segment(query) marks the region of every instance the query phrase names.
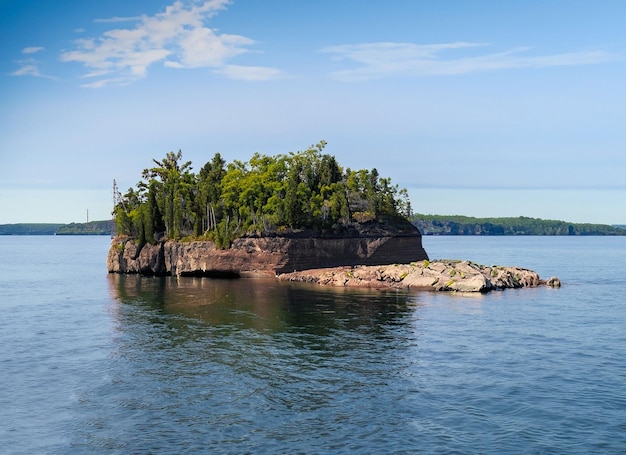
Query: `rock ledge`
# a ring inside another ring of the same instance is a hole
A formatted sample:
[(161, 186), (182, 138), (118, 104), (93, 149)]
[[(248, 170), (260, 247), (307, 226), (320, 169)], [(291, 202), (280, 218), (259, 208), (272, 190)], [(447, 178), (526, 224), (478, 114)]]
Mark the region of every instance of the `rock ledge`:
[(486, 266), (467, 261), (424, 261), (407, 264), (379, 266), (349, 266), (299, 271), (277, 275), (280, 281), (303, 282), (342, 287), (367, 287), (371, 288), (469, 292), (479, 292), (484, 293), (494, 290), (541, 286), (560, 287), (560, 280), (555, 277), (543, 281), (536, 272), (524, 268), (500, 266)]
[(241, 276), (251, 274), (267, 274), (271, 275), (304, 270), (334, 267), (363, 265), (374, 266), (382, 264), (407, 263), (429, 259), (423, 247), (421, 233), (407, 222), (399, 227), (377, 224), (359, 225), (359, 228), (336, 235), (315, 235), (309, 232), (301, 232), (288, 235), (261, 237), (242, 237), (235, 240), (229, 249), (221, 250), (211, 241), (180, 242), (169, 240), (161, 241), (155, 244), (139, 244), (129, 237), (118, 237), (113, 240), (107, 258), (107, 270), (112, 273), (136, 273), (145, 275), (200, 276)]

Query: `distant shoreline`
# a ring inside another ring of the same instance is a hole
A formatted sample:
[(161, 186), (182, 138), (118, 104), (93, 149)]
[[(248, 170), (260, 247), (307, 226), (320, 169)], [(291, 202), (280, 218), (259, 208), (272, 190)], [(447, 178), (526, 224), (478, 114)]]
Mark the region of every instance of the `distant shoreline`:
[(573, 223), (557, 220), (547, 220), (526, 217), (488, 218), (478, 218), (463, 216), (433, 215), (414, 214), (411, 218), (411, 222), (419, 229), (423, 236), (436, 235), (492, 236), (619, 236), (626, 235), (626, 225), (610, 225), (586, 223)]
[[(461, 216), (429, 215), (415, 214), (410, 221), (418, 228), (423, 236), (598, 236), (619, 236), (626, 235), (626, 225), (609, 225), (585, 223), (569, 223), (564, 221), (546, 220), (525, 217), (511, 218), (477, 218)], [(85, 223), (28, 223), (0, 224), (0, 235), (107, 235), (114, 236), (115, 223), (111, 220), (104, 220)]]
[(27, 223), (5, 224), (0, 224), (0, 235), (47, 235), (51, 236), (58, 235), (78, 235), (82, 236), (89, 235), (106, 235), (111, 236), (114, 229), (114, 222), (111, 220), (95, 221), (84, 223), (72, 223), (68, 224), (52, 223)]

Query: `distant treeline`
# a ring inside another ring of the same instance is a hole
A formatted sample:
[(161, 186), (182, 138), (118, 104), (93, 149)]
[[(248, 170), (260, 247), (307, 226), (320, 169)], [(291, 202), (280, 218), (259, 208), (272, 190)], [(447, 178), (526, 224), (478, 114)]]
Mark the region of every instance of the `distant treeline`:
[(85, 223), (57, 224), (53, 223), (28, 223), (6, 224), (0, 225), (0, 235), (112, 235), (115, 223), (111, 220), (95, 221)]
[(4, 224), (0, 225), (0, 235), (54, 235), (57, 230), (64, 225), (62, 224), (40, 223), (19, 223), (17, 224)]
[(569, 223), (564, 221), (548, 220), (526, 217), (496, 218), (478, 218), (463, 216), (413, 214), (411, 218), (412, 223), (420, 230), (423, 235), (552, 235), (626, 235), (626, 230), (620, 227), (600, 224), (576, 223)]
[(106, 220), (104, 221), (95, 221), (84, 223), (70, 223), (59, 228), (55, 233), (57, 235), (112, 235), (115, 225), (114, 220)]
[[(478, 218), (463, 216), (433, 215), (414, 214), (411, 218), (412, 223), (417, 227), (423, 235), (626, 235), (626, 225), (620, 225), (584, 224), (524, 217), (510, 218)], [(0, 225), (0, 235), (114, 235), (115, 223), (111, 220), (105, 220), (86, 223), (57, 224), (51, 223), (29, 223), (7, 224)]]

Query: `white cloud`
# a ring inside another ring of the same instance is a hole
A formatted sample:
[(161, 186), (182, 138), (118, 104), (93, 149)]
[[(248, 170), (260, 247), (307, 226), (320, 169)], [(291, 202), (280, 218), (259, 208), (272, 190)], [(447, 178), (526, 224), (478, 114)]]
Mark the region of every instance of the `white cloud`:
[(105, 78), (99, 79), (94, 82), (83, 84), (80, 86), (88, 88), (102, 88), (108, 85), (127, 85), (131, 83), (131, 80), (127, 77), (123, 77), (121, 78)]
[[(526, 48), (518, 48), (497, 53), (475, 54), (476, 50), (487, 46), (488, 44), (460, 42), (425, 45), (409, 43), (380, 42), (351, 45), (343, 45), (328, 47), (321, 50), (332, 55), (333, 60), (341, 61), (346, 60), (358, 64), (354, 68), (337, 71), (331, 74), (335, 78), (342, 80), (361, 80), (374, 79), (394, 75), (426, 76), (433, 75), (453, 75), (502, 69), (523, 68), (535, 68), (595, 64), (614, 60), (615, 56), (603, 51), (585, 51), (537, 56), (524, 55), (530, 50)], [(446, 51), (455, 51), (454, 56), (446, 58)], [(470, 49), (474, 54), (467, 55)], [(459, 56), (464, 50), (467, 54)]]
[[(39, 68), (41, 63), (32, 57), (28, 57), (21, 60), (16, 60), (15, 62), (19, 68), (12, 72), (10, 76), (22, 76), (43, 77), (49, 79), (54, 79), (54, 77), (43, 74)], [(37, 52), (41, 52), (45, 49), (42, 47), (27, 47), (22, 49), (22, 53), (27, 55), (36, 54)]]
[(274, 68), (254, 66), (226, 65), (214, 71), (219, 74), (221, 74), (231, 79), (249, 81), (260, 81), (276, 79), (284, 77), (284, 75), (281, 71)]
[(21, 67), (17, 70), (11, 73), (12, 76), (35, 76), (39, 77), (42, 76), (37, 65), (32, 62), (17, 62)]
[(227, 59), (248, 52), (244, 47), (255, 42), (242, 36), (234, 35), (216, 35), (211, 29), (205, 28), (197, 28), (189, 31), (185, 31), (180, 37), (179, 44), (181, 49), (179, 62), (174, 62), (188, 68), (205, 67), (221, 67)]
[[(110, 29), (97, 38), (76, 40), (76, 49), (61, 53), (61, 61), (82, 63), (88, 71), (84, 77), (89, 78), (99, 78), (94, 82), (85, 85), (91, 87), (101, 87), (112, 84), (126, 84), (146, 76), (149, 66), (160, 63), (169, 68), (211, 68), (227, 77), (250, 80), (255, 78), (238, 77), (244, 70), (234, 71), (228, 67), (227, 61), (248, 51), (248, 47), (256, 43), (251, 39), (240, 35), (220, 34), (215, 30), (205, 26), (205, 22), (229, 4), (230, 0), (206, 0), (202, 2), (185, 2), (178, 0), (157, 15), (126, 18), (116, 17), (109, 19), (97, 19), (101, 23), (135, 22), (134, 27)], [(267, 68), (265, 72), (265, 78), (269, 78), (271, 74), (279, 74), (278, 70)], [(249, 67), (249, 73), (261, 74), (257, 67)]]
[(114, 16), (116, 17), (108, 18), (103, 18), (95, 19), (94, 22), (99, 23), (110, 23), (131, 22), (135, 22), (141, 19), (141, 16), (131, 17), (124, 17)]
[(44, 47), (39, 47), (27, 47), (22, 50), (22, 53), (25, 54), (32, 54), (40, 52), (44, 50)]
[[(48, 78), (53, 79), (53, 77), (46, 75), (41, 73), (39, 66), (40, 66), (40, 62), (32, 57), (27, 57), (22, 60), (18, 60), (15, 62), (19, 67), (18, 69), (9, 74), (12, 76), (28, 76)], [(27, 47), (22, 50), (22, 53), (26, 55), (30, 55), (38, 53), (44, 51), (44, 47), (36, 46), (38, 47)]]

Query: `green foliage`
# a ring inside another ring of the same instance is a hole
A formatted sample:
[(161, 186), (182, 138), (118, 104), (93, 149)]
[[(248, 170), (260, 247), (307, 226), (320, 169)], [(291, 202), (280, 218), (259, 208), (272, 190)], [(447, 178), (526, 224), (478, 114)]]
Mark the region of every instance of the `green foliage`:
[(227, 164), (218, 153), (195, 174), (191, 170), (191, 162), (182, 163), (182, 153), (169, 152), (162, 161), (153, 160), (155, 167), (143, 170), (143, 180), (124, 195), (116, 193), (114, 215), (119, 233), (131, 236), (143, 241), (152, 242), (165, 237), (172, 239), (204, 237), (213, 240), (219, 248), (229, 248), (234, 239), (246, 235), (262, 235), (307, 229), (321, 230), (338, 229), (351, 223), (392, 218), (405, 215), (407, 204), (405, 200), (406, 190), (393, 186), (388, 178), (381, 178), (376, 170), (343, 171), (333, 156), (322, 153), (326, 143), (322, 141), (304, 151), (285, 155), (268, 156), (255, 153), (248, 162), (236, 161)]

